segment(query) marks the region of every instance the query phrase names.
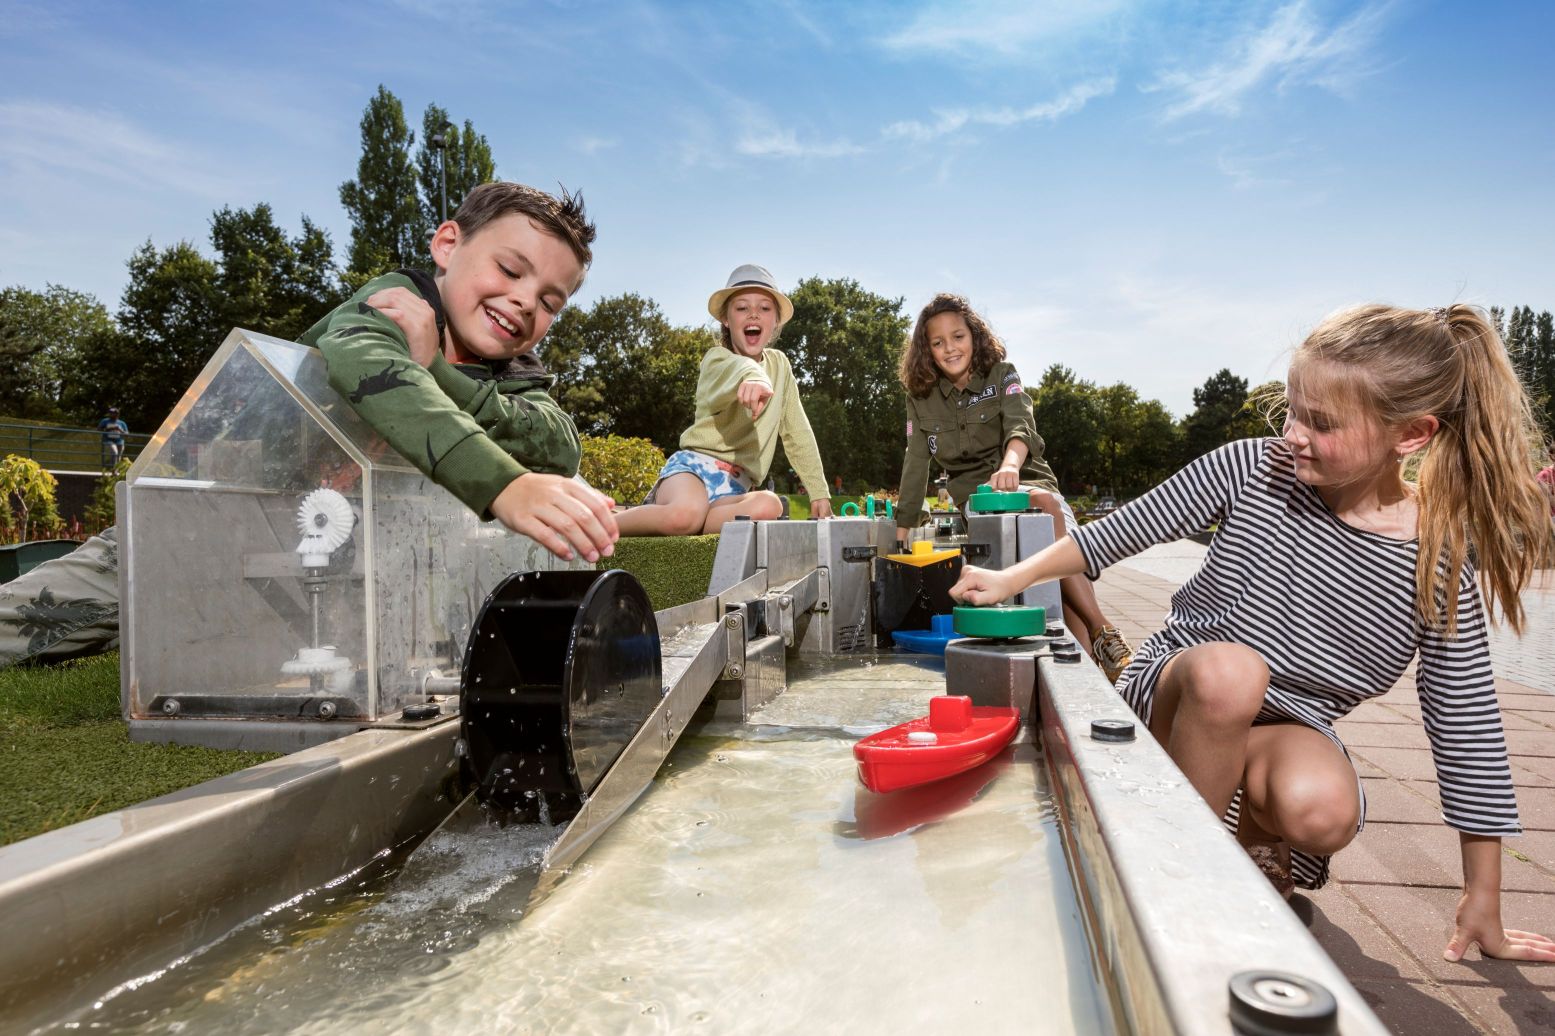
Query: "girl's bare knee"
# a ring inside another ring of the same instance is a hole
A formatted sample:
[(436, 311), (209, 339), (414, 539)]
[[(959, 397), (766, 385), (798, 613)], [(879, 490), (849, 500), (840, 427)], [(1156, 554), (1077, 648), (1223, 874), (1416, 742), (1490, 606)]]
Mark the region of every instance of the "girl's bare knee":
[(664, 531), (666, 535), (693, 535), (701, 532), (708, 508), (691, 503), (677, 503), (666, 506), (664, 522), (665, 526)]
[(1044, 490), (1034, 489), (1027, 492), (1031, 506), (1051, 515), (1058, 516), (1061, 512), (1056, 500), (1052, 494)]
[(1258, 654), (1245, 646), (1233, 644), (1207, 644), (1192, 649), (1183, 656), (1183, 670), (1178, 676), (1182, 683), (1181, 700), (1191, 701), (1201, 718), (1250, 724), (1261, 708), (1269, 681), (1268, 667)]
[(748, 509), (742, 509), (739, 513), (749, 513), (752, 520), (774, 520), (782, 516), (783, 505), (781, 499), (774, 493), (763, 490), (748, 494), (749, 501)]
[(1299, 782), (1280, 790), (1276, 797), (1275, 816), (1282, 837), (1294, 846), (1308, 852), (1320, 854), (1332, 854), (1347, 845), (1356, 836), (1358, 825), (1358, 805), (1354, 800), (1353, 789), (1335, 787), (1331, 783), (1316, 780)]

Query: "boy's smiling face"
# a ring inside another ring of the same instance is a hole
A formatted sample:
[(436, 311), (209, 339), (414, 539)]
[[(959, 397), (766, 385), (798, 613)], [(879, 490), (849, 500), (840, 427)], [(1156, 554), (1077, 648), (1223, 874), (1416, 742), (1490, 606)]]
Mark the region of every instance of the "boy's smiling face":
[(584, 269), (568, 244), (521, 213), (512, 213), (494, 219), (473, 233), (465, 233), (451, 220), (441, 225), (433, 236), (430, 252), (439, 269), (439, 287), (446, 315), (454, 360), (508, 360), (533, 348), (581, 282)]

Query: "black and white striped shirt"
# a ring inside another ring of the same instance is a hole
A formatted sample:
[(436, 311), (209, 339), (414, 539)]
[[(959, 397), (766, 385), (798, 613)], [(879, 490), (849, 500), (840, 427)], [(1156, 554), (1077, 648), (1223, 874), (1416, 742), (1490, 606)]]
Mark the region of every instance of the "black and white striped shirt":
[(1202, 642), (1233, 642), (1251, 647), (1266, 661), (1271, 675), (1264, 708), (1333, 735), (1332, 723), (1362, 702), (1392, 688), (1418, 653), (1417, 688), (1437, 774), (1444, 820), (1459, 831), (1485, 835), (1518, 834), (1520, 827), (1488, 649), (1486, 617), (1472, 566), (1466, 565), (1459, 585), (1456, 640), (1425, 626), (1415, 615), (1417, 540), (1402, 541), (1351, 527), (1337, 518), (1312, 488), (1296, 478), (1293, 458), (1281, 438), (1233, 442), (1196, 460), (1155, 489), (1106, 518), (1074, 533), (1092, 579), (1107, 567), (1150, 546), (1175, 540), (1220, 523), (1202, 567), (1173, 596), (1165, 627), (1141, 647), (1135, 664)]

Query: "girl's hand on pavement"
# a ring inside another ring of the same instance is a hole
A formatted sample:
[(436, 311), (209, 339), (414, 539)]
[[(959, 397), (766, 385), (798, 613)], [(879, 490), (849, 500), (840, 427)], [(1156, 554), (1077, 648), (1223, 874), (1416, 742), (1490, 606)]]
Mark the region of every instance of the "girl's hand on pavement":
[(1541, 934), (1503, 928), (1500, 916), (1499, 898), (1477, 897), (1465, 893), (1461, 899), (1456, 913), (1454, 934), (1442, 953), (1446, 961), (1460, 961), (1471, 947), (1477, 944), (1483, 957), (1513, 960), (1555, 962), (1555, 941)]

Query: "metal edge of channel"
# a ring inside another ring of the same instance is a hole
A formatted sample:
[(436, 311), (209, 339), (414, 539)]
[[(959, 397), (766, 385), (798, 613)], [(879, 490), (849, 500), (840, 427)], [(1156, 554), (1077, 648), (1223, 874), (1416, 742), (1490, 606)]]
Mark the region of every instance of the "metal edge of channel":
[(27, 935), (0, 940), (0, 1018), (6, 1031), (26, 1031), (86, 1006), (109, 990), (210, 945), (232, 930), (296, 895), (357, 871), (388, 851), (410, 844), (434, 830), (458, 804), (457, 721), (419, 730), (369, 730), (0, 848), (0, 914), (6, 931)]
[[(1062, 814), (1066, 851), (1121, 1031), (1137, 1033), (1231, 1034), (1228, 984), (1232, 975), (1245, 970), (1266, 969), (1295, 973), (1325, 986), (1339, 1002), (1339, 1031), (1347, 1036), (1383, 1036), (1388, 1030), (1246, 855), (1121, 698), (1092, 665), (1038, 659), (1039, 712), (1045, 752)], [(1135, 741), (1117, 745), (1092, 739), (1090, 723), (1099, 719), (1135, 721), (1139, 731)]]

